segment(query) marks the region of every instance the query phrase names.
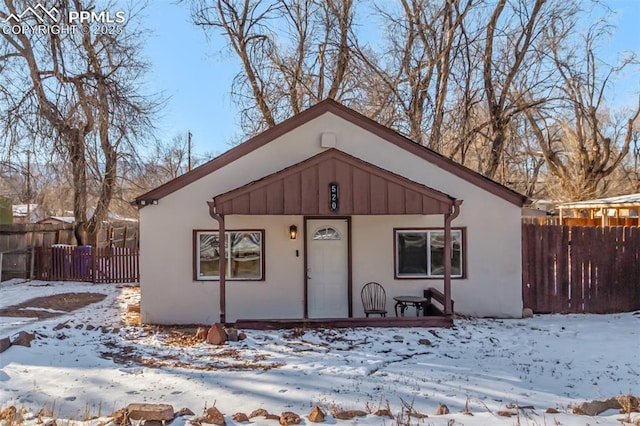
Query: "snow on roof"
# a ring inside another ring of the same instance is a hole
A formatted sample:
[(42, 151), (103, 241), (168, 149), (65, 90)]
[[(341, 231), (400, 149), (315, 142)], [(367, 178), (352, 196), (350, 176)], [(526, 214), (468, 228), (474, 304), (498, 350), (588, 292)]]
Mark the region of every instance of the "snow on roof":
[[(139, 219), (122, 216), (116, 213), (110, 211), (110, 212), (107, 213), (107, 221), (133, 222), (138, 222), (138, 220)], [(95, 208), (93, 207), (88, 207), (87, 210), (87, 215), (90, 216), (94, 214)]]
[(112, 221), (129, 222), (138, 222), (138, 219), (134, 218), (126, 217), (115, 213), (109, 212), (108, 215), (108, 219)]
[[(49, 216), (43, 219), (43, 221), (48, 220), (55, 220), (60, 222), (69, 223), (74, 223), (75, 219), (73, 215), (73, 211), (68, 210), (64, 211), (64, 215), (60, 216)], [(128, 222), (137, 223), (139, 219), (126, 217), (112, 212), (108, 212), (106, 222), (110, 221), (119, 222)], [(92, 206), (87, 209), (87, 215), (92, 215), (95, 209)]]
[(75, 220), (76, 219), (72, 216), (50, 216), (50, 217), (43, 219), (43, 221), (50, 220), (54, 220), (60, 222), (69, 223), (73, 223)]
[(634, 193), (636, 194), (631, 194), (612, 197), (588, 200), (573, 202), (563, 203), (558, 206), (560, 208), (591, 208), (614, 207), (640, 207), (640, 193)]
[(38, 204), (17, 204), (12, 206), (13, 215), (16, 216), (25, 216), (27, 215), (27, 211), (28, 209), (32, 213), (38, 208)]

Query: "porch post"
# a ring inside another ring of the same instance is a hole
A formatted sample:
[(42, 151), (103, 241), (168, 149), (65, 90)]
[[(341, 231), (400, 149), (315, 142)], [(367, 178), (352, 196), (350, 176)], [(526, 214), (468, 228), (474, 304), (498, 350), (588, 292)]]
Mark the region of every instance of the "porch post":
[(444, 278), (444, 294), (445, 298), (444, 315), (452, 315), (451, 308), (451, 271), (452, 267), (451, 262), (452, 251), (451, 225), (452, 220), (459, 216), (461, 200), (454, 200), (452, 207), (452, 210), (444, 215), (444, 231), (445, 235), (444, 242), (444, 267), (445, 271)]
[(208, 202), (210, 216), (218, 221), (219, 243), (219, 297), (220, 323), (225, 325), (226, 319), (226, 250), (225, 245), (226, 241), (225, 234), (225, 226), (224, 215), (216, 213), (215, 201)]

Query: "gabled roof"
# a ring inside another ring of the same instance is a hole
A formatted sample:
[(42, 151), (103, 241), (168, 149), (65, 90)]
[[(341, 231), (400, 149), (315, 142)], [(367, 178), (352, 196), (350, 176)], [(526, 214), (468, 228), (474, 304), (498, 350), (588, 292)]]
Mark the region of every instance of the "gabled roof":
[[(215, 197), (213, 201), (218, 214), (267, 215), (367, 215), (410, 214), (421, 215), (450, 213), (456, 200), (448, 195), (366, 162), (336, 149), (329, 149), (297, 164)], [(329, 184), (335, 184), (337, 190), (336, 209), (330, 209)]]
[(426, 147), (420, 145), (394, 131), (331, 99), (327, 99), (238, 145), (210, 161), (136, 198), (136, 204), (141, 205), (140, 200), (158, 200), (217, 170), (306, 123), (328, 112), (370, 132), (391, 143), (497, 196), (520, 207), (526, 203), (528, 198), (450, 159), (445, 157)]

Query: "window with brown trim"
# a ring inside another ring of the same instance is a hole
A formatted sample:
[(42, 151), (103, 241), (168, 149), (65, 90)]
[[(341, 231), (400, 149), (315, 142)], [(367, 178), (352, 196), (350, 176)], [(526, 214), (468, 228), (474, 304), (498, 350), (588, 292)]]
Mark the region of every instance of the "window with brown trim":
[[(264, 230), (250, 230), (234, 231), (225, 231), (226, 275), (227, 280), (264, 280)], [(195, 269), (194, 274), (196, 280), (219, 280), (220, 269), (219, 242), (219, 231), (194, 231), (194, 247)]]
[[(444, 229), (439, 227), (434, 229), (394, 229), (395, 242), (394, 246), (395, 278), (411, 278), (415, 279), (426, 278), (444, 278)], [(464, 258), (463, 241), (464, 234), (461, 228), (451, 229), (452, 245), (451, 274), (452, 278), (463, 278), (465, 273), (464, 268), (466, 262)]]

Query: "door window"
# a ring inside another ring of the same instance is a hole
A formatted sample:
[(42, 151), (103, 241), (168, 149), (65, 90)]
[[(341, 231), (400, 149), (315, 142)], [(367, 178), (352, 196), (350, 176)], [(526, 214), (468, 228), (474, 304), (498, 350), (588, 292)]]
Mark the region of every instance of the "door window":
[(320, 228), (315, 232), (313, 236), (313, 240), (339, 240), (341, 239), (340, 235), (336, 229), (329, 226), (325, 226)]

